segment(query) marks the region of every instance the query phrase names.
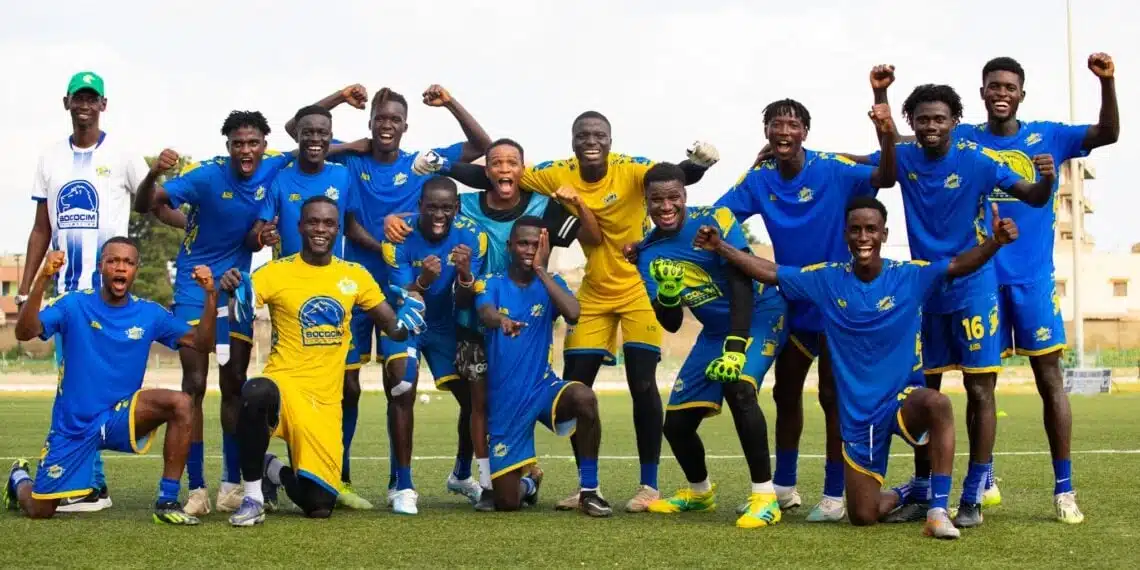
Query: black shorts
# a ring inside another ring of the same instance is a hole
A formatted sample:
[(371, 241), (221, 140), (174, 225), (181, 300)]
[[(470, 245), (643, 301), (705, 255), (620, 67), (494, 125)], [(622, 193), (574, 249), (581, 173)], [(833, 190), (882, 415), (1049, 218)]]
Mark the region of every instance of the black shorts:
[(458, 375), (469, 382), (485, 382), (487, 374), (487, 360), (483, 337), (476, 333), (471, 333), (461, 329), (458, 335), (455, 365)]

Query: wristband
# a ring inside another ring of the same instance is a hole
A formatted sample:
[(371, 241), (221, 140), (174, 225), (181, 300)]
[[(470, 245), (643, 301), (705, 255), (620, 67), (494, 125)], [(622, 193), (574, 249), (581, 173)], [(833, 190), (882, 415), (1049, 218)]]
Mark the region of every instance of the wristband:
[(681, 297), (663, 297), (659, 294), (656, 299), (659, 304), (664, 307), (669, 308), (673, 308), (679, 306), (681, 303)]
[(474, 276), (472, 275), (470, 280), (466, 282), (463, 281), (461, 277), (457, 276), (457, 283), (460, 287), (465, 288), (470, 288), (474, 284), (475, 280)]
[(727, 336), (723, 346), (723, 352), (745, 353), (752, 340), (750, 339), (738, 336)]

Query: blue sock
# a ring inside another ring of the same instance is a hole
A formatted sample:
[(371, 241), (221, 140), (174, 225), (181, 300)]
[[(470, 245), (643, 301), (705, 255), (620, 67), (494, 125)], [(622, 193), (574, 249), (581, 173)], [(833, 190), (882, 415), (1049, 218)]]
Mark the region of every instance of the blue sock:
[(640, 484), (648, 486), (654, 489), (658, 489), (658, 463), (653, 463), (649, 464), (640, 464)]
[(242, 481), (240, 470), (240, 447), (236, 435), (223, 432), (222, 436), (223, 450), (223, 481), (227, 483), (237, 484)]
[(598, 459), (591, 459), (581, 458), (579, 462), (578, 472), (579, 472), (580, 487), (583, 489), (596, 489), (599, 487), (598, 476)]
[(529, 476), (525, 476), (520, 479), (520, 485), (523, 490), (523, 497), (531, 497), (536, 492), (537, 488), (536, 484)]
[(193, 490), (206, 487), (204, 475), (204, 443), (200, 441), (191, 442), (186, 466), (189, 482), (188, 489)]
[(980, 504), (981, 496), (984, 490), (984, 486), (986, 473), (990, 466), (990, 463), (981, 464), (970, 462), (963, 486), (961, 502), (965, 504)]
[(948, 509), (948, 500), (952, 483), (952, 476), (948, 474), (933, 474), (930, 480), (930, 489), (931, 493), (930, 508), (937, 508)]
[(104, 463), (101, 452), (97, 452), (95, 456), (93, 471), (93, 488), (97, 491), (101, 490), (106, 487), (106, 480), (104, 468)]
[(776, 449), (776, 462), (773, 480), (774, 485), (785, 487), (795, 487), (797, 480), (798, 454), (798, 449), (786, 450)]
[(169, 479), (164, 477), (160, 479), (158, 491), (158, 502), (162, 503), (177, 502), (179, 497), (180, 489), (180, 480)]
[(358, 405), (349, 406), (345, 405), (343, 408), (342, 431), (343, 452), (342, 463), (342, 481), (347, 482), (351, 481), (350, 463), (350, 452), (351, 446), (358, 422), (359, 409)]
[(985, 480), (985, 489), (988, 490), (994, 487), (995, 483), (993, 463), (991, 459), (986, 475)]
[(840, 462), (825, 461), (825, 474), (823, 495), (828, 497), (841, 498), (844, 493), (844, 464)]
[(465, 480), (471, 477), (472, 473), (472, 456), (459, 456), (457, 455), (453, 471), (454, 478), (461, 480)]
[(415, 489), (412, 480), (412, 470), (410, 466), (400, 466), (396, 468), (396, 490)]
[(909, 502), (918, 503), (927, 503), (931, 501), (931, 477), (916, 477), (910, 482), (911, 490), (909, 498)]
[(1064, 459), (1062, 460), (1054, 460), (1053, 465), (1055, 480), (1054, 494), (1068, 493), (1073, 491), (1071, 468), (1071, 459)]

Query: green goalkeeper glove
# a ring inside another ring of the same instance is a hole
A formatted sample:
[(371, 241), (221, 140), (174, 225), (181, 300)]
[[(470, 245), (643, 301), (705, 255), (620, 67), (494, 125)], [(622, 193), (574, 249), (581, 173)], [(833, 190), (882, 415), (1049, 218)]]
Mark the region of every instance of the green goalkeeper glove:
[(728, 336), (725, 341), (722, 355), (710, 362), (705, 371), (706, 377), (711, 381), (723, 383), (733, 383), (738, 381), (746, 360), (745, 352), (751, 340), (735, 336)]
[(680, 296), (683, 289), (684, 269), (682, 265), (669, 259), (657, 258), (650, 263), (650, 275), (657, 287), (657, 300), (663, 307), (677, 307), (681, 301)]

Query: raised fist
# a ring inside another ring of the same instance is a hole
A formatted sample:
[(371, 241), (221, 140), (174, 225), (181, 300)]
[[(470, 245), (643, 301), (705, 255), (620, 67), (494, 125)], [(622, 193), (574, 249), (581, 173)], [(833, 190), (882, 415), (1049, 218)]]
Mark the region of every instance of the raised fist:
[(211, 292), (215, 290), (215, 285), (212, 272), (209, 266), (205, 265), (196, 265), (192, 271), (191, 277), (204, 291)]
[(436, 107), (444, 106), (452, 101), (451, 96), (447, 90), (438, 84), (433, 84), (426, 89), (423, 93), (423, 103), (426, 105)]
[(1088, 61), (1088, 67), (1096, 76), (1102, 79), (1106, 79), (1113, 78), (1115, 69), (1112, 57), (1105, 53), (1098, 52), (1089, 56)]
[(151, 170), (156, 173), (159, 173), (167, 171), (178, 165), (180, 157), (176, 151), (169, 149), (163, 149), (151, 166)]
[(353, 84), (343, 88), (340, 93), (345, 102), (357, 109), (364, 109), (367, 104), (367, 90), (362, 84)]
[(881, 64), (873, 67), (870, 73), (870, 84), (874, 90), (884, 90), (894, 83), (895, 77), (894, 73), (895, 69), (894, 65), (885, 64)]

